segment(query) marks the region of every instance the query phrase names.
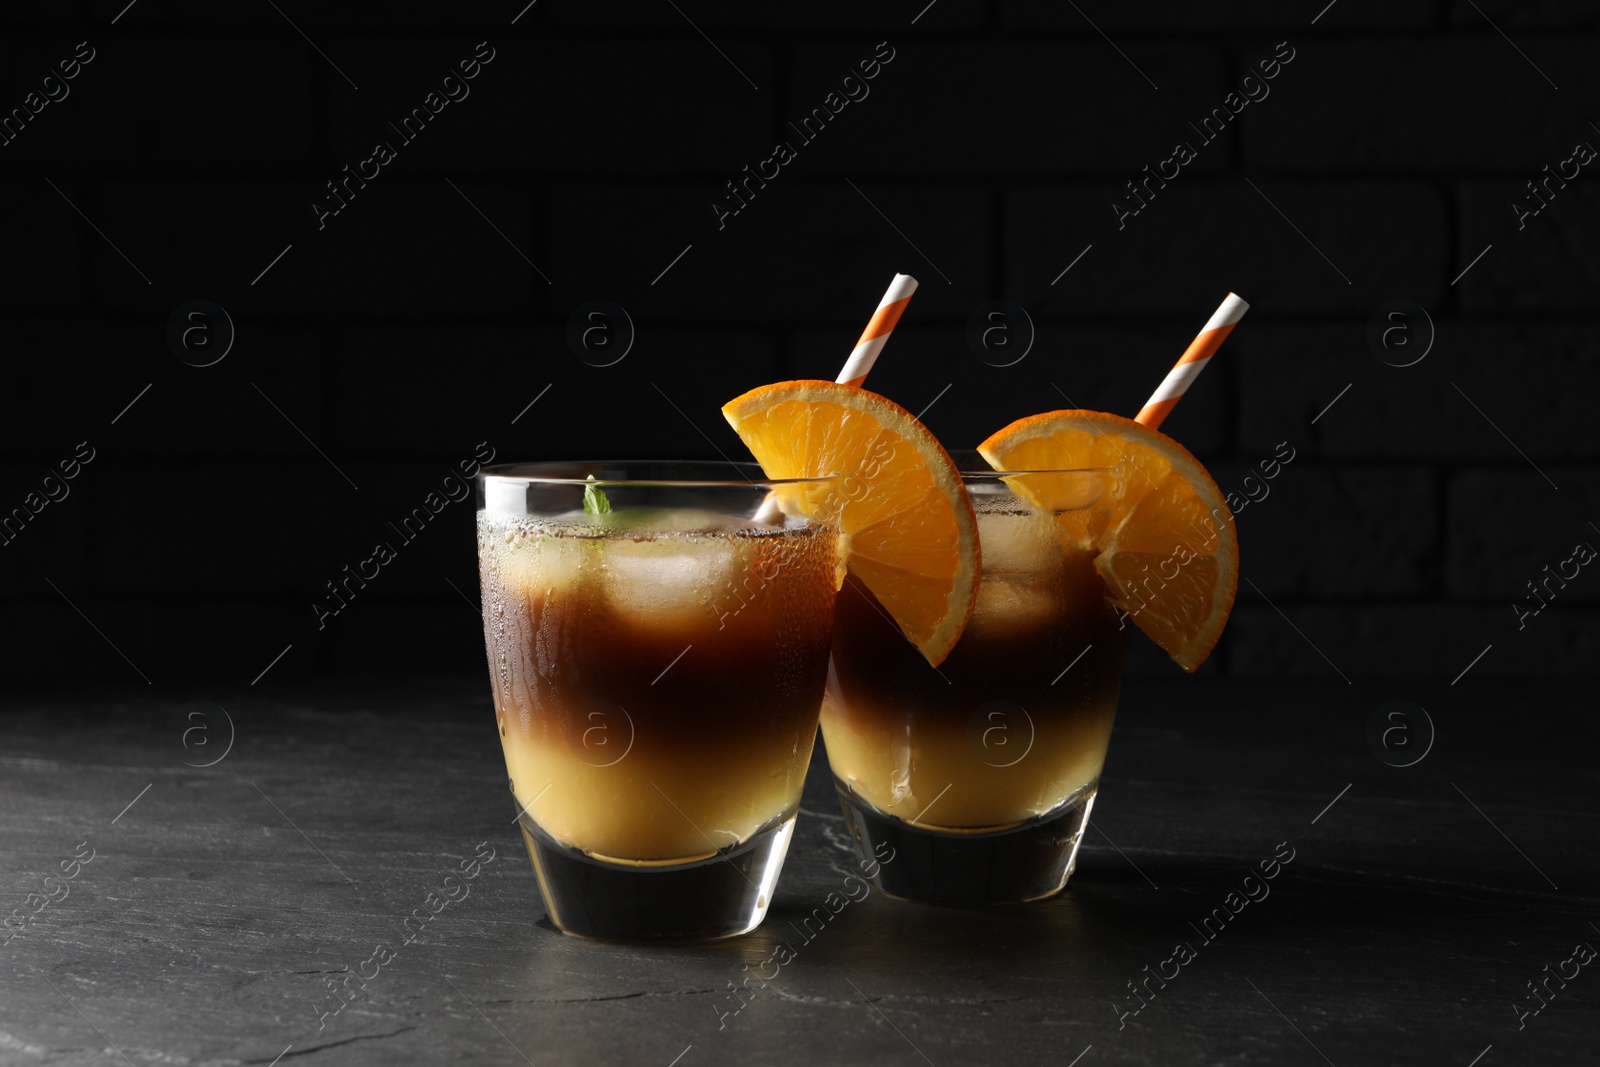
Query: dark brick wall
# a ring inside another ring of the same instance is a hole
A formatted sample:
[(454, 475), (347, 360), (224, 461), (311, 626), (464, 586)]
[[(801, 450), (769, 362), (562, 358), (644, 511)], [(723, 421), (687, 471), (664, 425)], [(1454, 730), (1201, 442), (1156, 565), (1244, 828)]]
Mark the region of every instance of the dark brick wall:
[[(1083, 4), (1019, 0), (800, 4), (503, 2), (218, 4), (179, 0), (7, 4), (0, 50), (0, 109), (10, 111), (85, 40), (95, 56), (0, 152), (0, 338), (0, 508), (9, 512), (84, 441), (95, 456), (0, 552), (4, 678), (172, 682), (203, 673), (249, 681), (290, 645), (271, 678), (334, 670), (479, 669), (470, 504), (453, 504), (319, 632), (309, 601), (485, 439), (505, 458), (740, 453), (716, 406), (749, 386), (784, 377), (832, 377), (892, 272), (913, 272), (923, 284), (872, 385), (917, 411), (941, 393), (926, 419), (949, 445), (967, 447), (1014, 417), (1064, 405), (1133, 413), (1228, 288), (1252, 301), (1251, 314), (1167, 425), (1233, 490), (1285, 441), (1296, 456), (1239, 515), (1245, 583), (1213, 672), (1352, 680), (1418, 672), (1446, 684), (1473, 661), (1476, 675), (1594, 674), (1600, 661), (1600, 573), (1586, 567), (1520, 628), (1511, 603), (1582, 540), (1600, 547), (1600, 442), (1590, 413), (1599, 377), (1600, 196), (1592, 162), (1520, 226), (1510, 204), (1581, 140), (1600, 147), (1600, 14), (1592, 3), (1440, 0)], [(895, 57), (799, 156), (720, 229), (709, 203), (884, 39)], [(576, 304), (601, 297), (626, 307), (639, 333), (619, 365), (595, 369), (567, 350), (563, 327)], [(1038, 337), (1025, 361), (996, 369), (967, 350), (964, 325), (977, 305), (999, 297), (1027, 307)], [(226, 307), (238, 336), (226, 360), (203, 369), (181, 363), (164, 340), (168, 315), (191, 298)], [(1430, 353), (1414, 367), (1388, 366), (1367, 345), (1368, 316), (1397, 298), (1424, 306), (1437, 330)], [(411, 144), (388, 129), (485, 39), (495, 55)], [(1191, 130), (1260, 60), (1294, 54), (1222, 135), (1206, 144)], [(383, 137), (398, 155), (320, 229), (310, 202)], [(1120, 227), (1110, 203), (1182, 138), (1198, 155)], [(1141, 646), (1135, 670), (1172, 670)]]

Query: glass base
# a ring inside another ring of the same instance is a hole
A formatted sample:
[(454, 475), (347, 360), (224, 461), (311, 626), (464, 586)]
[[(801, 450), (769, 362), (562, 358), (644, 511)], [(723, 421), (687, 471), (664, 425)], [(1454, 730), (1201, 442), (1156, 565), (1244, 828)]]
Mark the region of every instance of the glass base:
[(772, 822), (745, 841), (707, 856), (681, 862), (637, 864), (599, 859), (558, 842), (538, 827), (524, 810), (518, 820), (551, 922), (564, 933), (591, 939), (632, 942), (687, 942), (720, 940), (751, 932), (766, 916), (792, 835), (796, 815), (793, 811)]
[[(858, 858), (868, 867), (877, 866), (877, 875), (868, 881), (879, 892), (895, 899), (957, 905), (1025, 902), (1045, 898), (1062, 891), (1075, 867), (1076, 857), (1097, 791), (1097, 781), (1079, 790), (1053, 811), (1001, 829), (938, 830), (917, 826), (877, 810), (836, 778), (835, 783)], [(872, 858), (891, 854), (894, 860), (873, 864)]]

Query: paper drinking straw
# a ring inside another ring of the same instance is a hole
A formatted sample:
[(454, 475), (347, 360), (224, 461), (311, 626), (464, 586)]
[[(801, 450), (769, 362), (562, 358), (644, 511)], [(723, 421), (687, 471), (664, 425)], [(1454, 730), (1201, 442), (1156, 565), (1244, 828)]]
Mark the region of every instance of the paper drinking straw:
[(1230, 292), (1134, 419), (1152, 430), (1158, 428), (1249, 308), (1246, 301)]
[[(890, 336), (918, 285), (917, 279), (897, 272), (851, 354), (836, 378), (836, 383), (857, 387), (861, 386)], [(774, 493), (769, 493), (753, 517), (755, 521), (767, 524), (780, 523), (783, 514)]]
[(918, 286), (918, 282), (911, 276), (897, 273), (882, 298), (875, 312), (836, 379), (836, 383), (854, 386), (861, 386), (900, 318), (910, 298)]

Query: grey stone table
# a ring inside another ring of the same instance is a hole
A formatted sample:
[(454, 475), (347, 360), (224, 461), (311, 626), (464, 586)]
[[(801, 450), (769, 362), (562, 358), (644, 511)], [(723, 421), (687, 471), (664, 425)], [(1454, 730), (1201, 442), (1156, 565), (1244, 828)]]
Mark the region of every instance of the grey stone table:
[[(1576, 686), (1263, 684), (1189, 680), (1128, 686), (1091, 834), (1068, 892), (1036, 906), (960, 910), (869, 899), (847, 905), (807, 941), (794, 926), (842, 883), (851, 862), (819, 749), (787, 867), (766, 925), (744, 940), (691, 948), (616, 947), (563, 937), (546, 923), (508, 802), (484, 680), (416, 678), (207, 693), (228, 715), (173, 718), (189, 695), (9, 696), (0, 716), (0, 916), (15, 914), (0, 946), (0, 1064), (678, 1064), (1291, 1064), (1592, 1064), (1600, 1059), (1600, 974), (1584, 946), (1600, 946), (1593, 699)], [(1374, 709), (1396, 696), (1427, 707), (1437, 734), (1427, 748), (1420, 719), (1388, 740), (1392, 750), (1426, 755), (1409, 768), (1383, 764), (1367, 740)], [(741, 1001), (732, 992), (782, 940), (795, 958)]]

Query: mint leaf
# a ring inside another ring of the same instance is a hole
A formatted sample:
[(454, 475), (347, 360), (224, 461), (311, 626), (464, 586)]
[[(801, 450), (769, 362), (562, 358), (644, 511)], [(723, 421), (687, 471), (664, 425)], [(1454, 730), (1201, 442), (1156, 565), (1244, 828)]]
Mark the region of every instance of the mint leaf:
[(610, 514), (612, 510), (609, 500), (596, 483), (595, 476), (590, 474), (584, 489), (582, 502), (585, 515), (601, 515)]

